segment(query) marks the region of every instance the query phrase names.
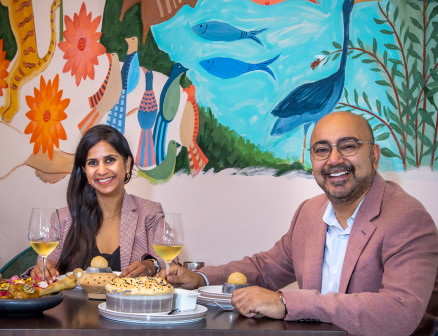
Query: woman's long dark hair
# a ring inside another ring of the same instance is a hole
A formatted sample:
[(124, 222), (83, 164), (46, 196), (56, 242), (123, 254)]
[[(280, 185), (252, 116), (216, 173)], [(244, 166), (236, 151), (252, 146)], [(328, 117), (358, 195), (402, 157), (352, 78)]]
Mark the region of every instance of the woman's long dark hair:
[(103, 218), (102, 211), (98, 203), (95, 191), (88, 183), (87, 177), (84, 170), (89, 150), (99, 142), (104, 141), (113, 146), (118, 153), (126, 160), (131, 156), (131, 164), (129, 170), (129, 174), (125, 178), (125, 184), (129, 181), (131, 176), (133, 164), (133, 157), (127, 141), (123, 135), (113, 127), (105, 125), (96, 125), (88, 130), (79, 142), (76, 152), (72, 171), (67, 190), (67, 201), (72, 220), (72, 224), (67, 234), (57, 266), (58, 271), (62, 274), (79, 267), (84, 269), (90, 265), (92, 250), (96, 243), (96, 236), (101, 226)]

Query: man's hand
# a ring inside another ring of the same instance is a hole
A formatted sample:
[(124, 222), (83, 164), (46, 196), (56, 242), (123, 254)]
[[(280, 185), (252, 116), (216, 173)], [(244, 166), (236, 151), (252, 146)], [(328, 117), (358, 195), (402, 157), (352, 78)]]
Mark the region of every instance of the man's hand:
[[(54, 282), (57, 280), (57, 276), (59, 276), (59, 273), (52, 263), (48, 258), (46, 261), (45, 277), (46, 281), (49, 284)], [(31, 271), (30, 276), (34, 279), (38, 278), (42, 280), (42, 271), (43, 269), (42, 264), (42, 260), (39, 260), (35, 266)]]
[[(169, 274), (166, 279), (172, 284), (179, 287), (186, 289), (194, 289), (206, 285), (205, 281), (203, 276), (198, 273), (191, 271), (176, 264), (172, 263), (170, 267)], [(157, 276), (162, 278), (166, 278), (166, 270), (164, 269), (159, 272)]]
[(285, 306), (280, 298), (280, 293), (256, 286), (249, 286), (251, 287), (242, 288), (234, 290), (231, 299), (231, 303), (237, 310), (241, 314), (247, 317), (253, 317), (258, 313), (271, 318), (278, 319), (283, 319), (286, 312)]
[(151, 276), (155, 275), (155, 268), (154, 264), (152, 260), (147, 260), (141, 261), (137, 260), (139, 261), (135, 261), (130, 265), (123, 269), (119, 277), (126, 277), (130, 278), (134, 277)]

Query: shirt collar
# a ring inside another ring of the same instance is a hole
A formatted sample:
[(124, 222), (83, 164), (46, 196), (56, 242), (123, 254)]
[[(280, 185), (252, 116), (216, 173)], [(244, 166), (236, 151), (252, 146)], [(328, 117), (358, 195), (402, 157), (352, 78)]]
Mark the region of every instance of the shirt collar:
[[(334, 226), (341, 230), (341, 231), (345, 231), (344, 230), (336, 218), (335, 212), (331, 202), (329, 202), (323, 216), (323, 221), (329, 226)], [(350, 231), (358, 211), (365, 198), (365, 196), (361, 201), (352, 215), (347, 221), (347, 226), (348, 226), (345, 230), (346, 230)]]

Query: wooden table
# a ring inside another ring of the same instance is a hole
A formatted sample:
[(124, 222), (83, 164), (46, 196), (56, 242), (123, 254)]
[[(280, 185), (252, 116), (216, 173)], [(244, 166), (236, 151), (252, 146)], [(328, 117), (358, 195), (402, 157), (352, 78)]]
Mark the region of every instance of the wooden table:
[(246, 318), (235, 312), (227, 312), (218, 307), (208, 306), (208, 312), (204, 319), (187, 323), (161, 325), (157, 324), (141, 324), (127, 323), (110, 320), (100, 316), (97, 306), (104, 301), (87, 299), (86, 293), (81, 289), (76, 289), (69, 291), (64, 291), (64, 299), (58, 306), (46, 311), (42, 314), (34, 316), (17, 317), (0, 315), (0, 335), (18, 335), (23, 336), (52, 335), (121, 335), (125, 332), (128, 336), (139, 335), (152, 335), (156, 336), (163, 335), (176, 335), (180, 336), (191, 335), (248, 335), (252, 336), (265, 335), (348, 335), (345, 331), (332, 324), (304, 322), (289, 322), (262, 317), (258, 318)]

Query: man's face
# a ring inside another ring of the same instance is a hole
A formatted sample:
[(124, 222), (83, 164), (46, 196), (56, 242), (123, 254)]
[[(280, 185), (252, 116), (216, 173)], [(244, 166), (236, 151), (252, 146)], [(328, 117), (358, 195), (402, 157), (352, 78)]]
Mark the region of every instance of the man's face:
[[(331, 146), (332, 150), (328, 158), (324, 160), (317, 160), (311, 156), (313, 172), (316, 181), (326, 194), (333, 204), (351, 204), (360, 199), (367, 193), (373, 181), (376, 170), (379, 164), (380, 152), (379, 146), (365, 143), (358, 145), (357, 153), (351, 156), (344, 157), (340, 154), (335, 146)], [(366, 121), (357, 116), (345, 112), (341, 113), (332, 113), (320, 120), (313, 131), (311, 139), (311, 146), (317, 143), (325, 142), (329, 144), (337, 144), (340, 139), (350, 138), (362, 141), (371, 142), (372, 138), (368, 127)]]

